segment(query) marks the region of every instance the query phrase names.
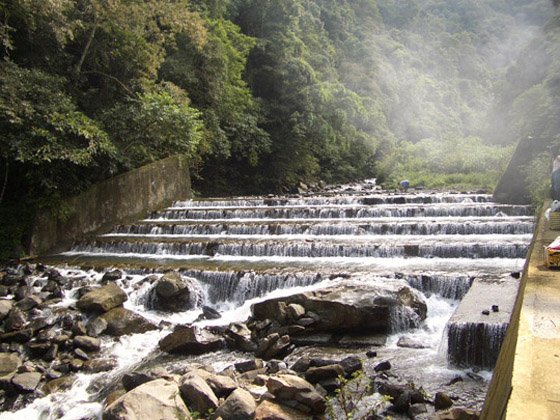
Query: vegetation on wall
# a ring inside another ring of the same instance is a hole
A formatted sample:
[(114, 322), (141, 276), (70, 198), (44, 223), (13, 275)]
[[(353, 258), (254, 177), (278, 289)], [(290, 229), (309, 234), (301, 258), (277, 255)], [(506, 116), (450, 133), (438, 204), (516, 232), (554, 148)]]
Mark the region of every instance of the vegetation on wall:
[[(275, 192), (288, 189), (300, 181), (340, 182), (374, 176), (392, 186), (402, 177), (427, 186), (459, 185), (492, 187), (516, 141), (526, 136), (558, 136), (558, 41), (556, 17), (548, 22), (545, 35), (537, 35), (552, 14), (550, 0), (496, 0), (447, 2), (440, 0), (225, 0), (155, 0), (148, 2), (133, 0), (3, 0), (0, 5), (0, 210), (7, 218), (23, 205), (31, 216), (37, 207), (55, 207), (59, 198), (73, 194), (102, 179), (176, 153), (186, 154), (192, 163), (195, 187), (205, 194)], [(3, 232), (4, 243), (17, 243), (31, 217)]]

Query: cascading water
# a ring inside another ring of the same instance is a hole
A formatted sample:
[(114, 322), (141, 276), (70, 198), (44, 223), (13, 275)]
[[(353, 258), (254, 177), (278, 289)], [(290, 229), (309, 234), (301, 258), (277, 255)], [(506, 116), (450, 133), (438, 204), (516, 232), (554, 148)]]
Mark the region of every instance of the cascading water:
[[(287, 296), (297, 292), (324, 287), (336, 278), (378, 282), (403, 281), (427, 296), (428, 318), (412, 325), (418, 329), (405, 331), (411, 318), (395, 312), (393, 331), (387, 342), (386, 353), (401, 361), (400, 365), (422, 384), (430, 374), (432, 382), (449, 380), (458, 371), (448, 368), (439, 351), (443, 330), (464, 296), (468, 302), (472, 287), (484, 287), (522, 268), (533, 226), (530, 207), (497, 205), (485, 194), (423, 193), (393, 194), (362, 191), (347, 193), (337, 192), (307, 197), (245, 197), (230, 199), (181, 201), (135, 224), (116, 226), (114, 231), (93, 241), (78, 243), (68, 252), (48, 258), (46, 262), (79, 266), (122, 266), (129, 272), (116, 282), (129, 295), (124, 307), (161, 326), (159, 330), (103, 340), (102, 354), (118, 359), (118, 368), (110, 374), (80, 374), (72, 389), (38, 399), (22, 411), (13, 414), (3, 413), (0, 418), (38, 417), (76, 419), (99, 416), (103, 394), (98, 390), (147, 358), (158, 342), (174, 325), (196, 322), (202, 325), (225, 325), (234, 321), (245, 321), (250, 314), (250, 304), (275, 296)], [(195, 279), (200, 284), (204, 303), (221, 312), (221, 319), (197, 321), (200, 308), (170, 315), (152, 308), (147, 304), (154, 279), (160, 277), (162, 267), (179, 269), (183, 275)], [(487, 320), (472, 320), (463, 311), (450, 328), (452, 340), (442, 340), (450, 347), (464, 347), (471, 331), (478, 331), (476, 324)], [(74, 288), (64, 291), (64, 301), (58, 305), (70, 307), (75, 304), (79, 287), (101, 281), (101, 273), (80, 271), (81, 279)], [(490, 344), (481, 344), (481, 348), (494, 351), (503, 331), (492, 324), (484, 330)], [(403, 335), (422, 345), (413, 350), (397, 344)], [(223, 365), (235, 357), (218, 353), (213, 362)], [(450, 349), (453, 355), (460, 354), (458, 349)]]

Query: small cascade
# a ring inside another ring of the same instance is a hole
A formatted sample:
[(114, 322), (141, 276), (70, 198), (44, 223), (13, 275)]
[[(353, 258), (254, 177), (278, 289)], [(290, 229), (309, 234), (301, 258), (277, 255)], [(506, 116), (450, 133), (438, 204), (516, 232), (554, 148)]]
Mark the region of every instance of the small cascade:
[(491, 369), (495, 366), (503, 340), (509, 323), (500, 323), (496, 324), (483, 322), (477, 323), (453, 323), (448, 326), (448, 357), (451, 363), (458, 366), (473, 366), (487, 369)]
[[(100, 404), (95, 395), (95, 387), (118, 379), (124, 371), (148, 356), (159, 340), (176, 325), (192, 323), (222, 328), (230, 322), (243, 322), (250, 316), (250, 306), (266, 299), (291, 296), (304, 292), (319, 293), (332, 284), (363, 283), (375, 277), (376, 286), (397, 283), (408, 292), (407, 285), (427, 303), (428, 315), (424, 321), (408, 306), (395, 306), (390, 309), (390, 337), (383, 336), (386, 354), (398, 361), (401, 353), (412, 360), (409, 368), (422, 384), (421, 377), (447, 370), (447, 365), (436, 352), (443, 339), (451, 365), (492, 368), (505, 333), (519, 284), (518, 278), (509, 274), (522, 268), (534, 226), (531, 207), (495, 204), (489, 194), (435, 192), (389, 193), (355, 185), (302, 196), (262, 196), (180, 201), (135, 223), (116, 226), (113, 231), (91, 240), (76, 243), (70, 251), (48, 258), (44, 261), (89, 267), (122, 267), (126, 272), (117, 284), (129, 295), (124, 307), (141, 315), (164, 330), (122, 337), (119, 343), (108, 341), (102, 352), (126, 359), (108, 379), (91, 378), (70, 401), (81, 407), (92, 403), (92, 411), (78, 419), (99, 417)], [(177, 270), (186, 278), (193, 278), (200, 289), (192, 310), (169, 313), (154, 307), (154, 285), (167, 269)], [(339, 352), (346, 344), (368, 347), (379, 338), (363, 336), (359, 330), (347, 335), (329, 334), (329, 340), (321, 342), (321, 335), (298, 338), (312, 344), (334, 345)], [(101, 274), (73, 281), (75, 286), (64, 291), (63, 307), (75, 306), (79, 288), (101, 281)], [(70, 409), (53, 396), (38, 411), (52, 411), (44, 418), (55, 418), (59, 413), (48, 407), (51, 403), (64, 412)], [(220, 313), (221, 319), (199, 321), (203, 304)], [(205, 359), (210, 364), (225, 358), (222, 352)], [(402, 337), (407, 338), (409, 347), (405, 351), (396, 343)], [(127, 346), (134, 347), (134, 358), (127, 358)], [(228, 361), (235, 360), (236, 355), (228, 355)], [(454, 366), (448, 373), (457, 374)]]

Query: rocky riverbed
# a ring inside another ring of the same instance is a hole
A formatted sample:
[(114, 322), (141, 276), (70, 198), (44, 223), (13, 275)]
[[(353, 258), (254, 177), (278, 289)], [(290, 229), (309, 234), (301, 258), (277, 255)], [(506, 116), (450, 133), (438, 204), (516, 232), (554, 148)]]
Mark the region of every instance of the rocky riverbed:
[[(119, 270), (104, 271), (66, 269), (29, 264), (0, 270), (0, 385), (1, 418), (96, 418), (180, 418), (267, 419), (332, 418), (397, 418), (475, 418), (485, 380), (472, 372), (459, 372), (446, 382), (424, 384), (417, 381), (408, 357), (398, 357), (387, 341), (394, 340), (398, 333), (416, 329), (425, 323), (427, 310), (426, 297), (398, 278), (377, 282), (364, 279), (337, 277), (300, 292), (262, 300), (252, 305), (250, 316), (236, 322), (226, 322), (218, 310), (204, 305), (204, 292), (196, 280), (172, 271), (147, 275), (131, 275)], [(123, 337), (149, 337), (147, 351), (118, 349)], [(428, 344), (403, 335), (396, 344), (414, 359), (414, 352)], [(138, 351), (138, 357), (124, 364), (119, 357), (128, 351)], [(177, 312), (191, 313), (192, 322), (175, 322)], [(74, 402), (72, 407), (59, 402), (65, 399)], [(137, 311), (138, 306), (149, 312)]]

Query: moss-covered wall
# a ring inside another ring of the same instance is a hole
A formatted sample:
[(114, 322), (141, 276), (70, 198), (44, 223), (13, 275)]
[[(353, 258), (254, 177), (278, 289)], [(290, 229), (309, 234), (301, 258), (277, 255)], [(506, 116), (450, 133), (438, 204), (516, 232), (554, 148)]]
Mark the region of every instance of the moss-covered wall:
[(192, 194), (188, 163), (184, 156), (173, 156), (126, 173), (95, 185), (86, 192), (66, 200), (62, 205), (70, 210), (64, 220), (53, 216), (51, 211), (46, 210), (37, 215), (29, 249), (30, 255), (42, 255), (46, 253), (67, 249), (74, 242), (94, 233), (109, 230), (113, 225), (127, 221), (145, 217), (147, 213), (166, 206), (174, 200), (190, 198)]

